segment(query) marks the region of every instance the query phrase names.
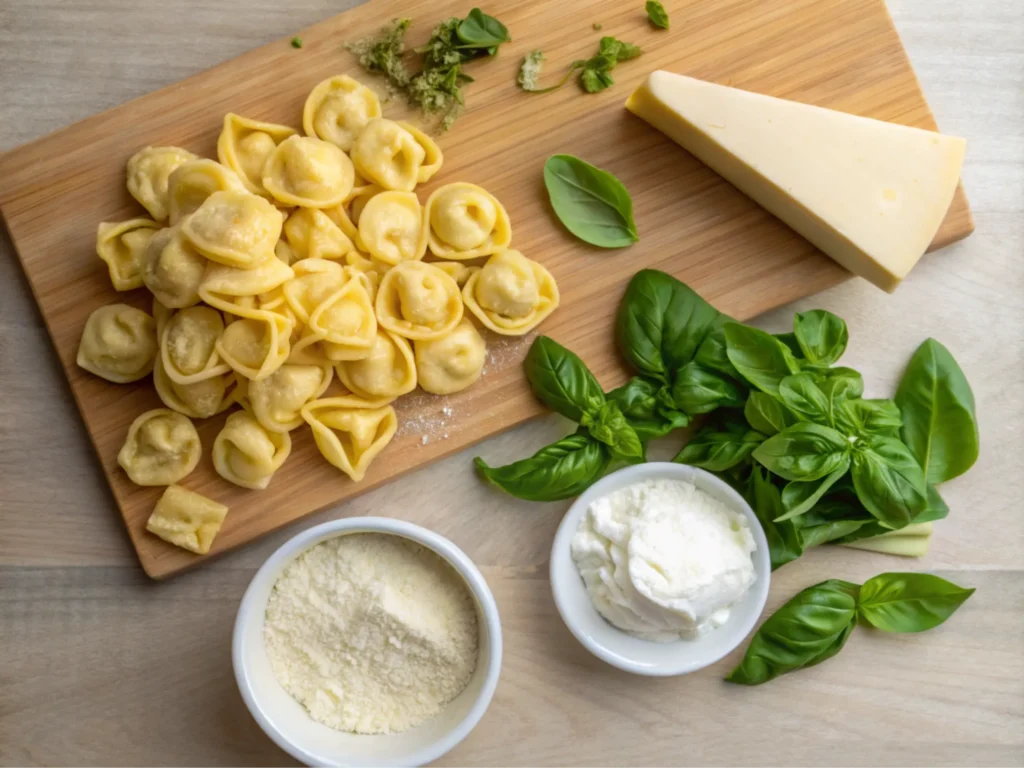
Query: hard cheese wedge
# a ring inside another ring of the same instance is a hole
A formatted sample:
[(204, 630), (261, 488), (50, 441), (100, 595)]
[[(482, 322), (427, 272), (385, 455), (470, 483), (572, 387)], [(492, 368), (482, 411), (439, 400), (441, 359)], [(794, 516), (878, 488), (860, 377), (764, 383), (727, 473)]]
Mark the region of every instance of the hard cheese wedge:
[(657, 70), (628, 98), (627, 108), (667, 135), (843, 266), (887, 291), (894, 290), (927, 249), (947, 212), (957, 185), (965, 149), (962, 139), (727, 87)]

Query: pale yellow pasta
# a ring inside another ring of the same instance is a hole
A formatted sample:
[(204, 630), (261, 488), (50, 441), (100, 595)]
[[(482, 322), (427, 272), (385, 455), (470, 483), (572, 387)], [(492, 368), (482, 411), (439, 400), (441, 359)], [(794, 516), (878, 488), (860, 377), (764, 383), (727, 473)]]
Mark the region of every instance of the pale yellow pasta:
[(468, 320), (463, 320), (453, 331), (438, 339), (413, 342), (418, 383), (424, 391), (438, 395), (448, 395), (465, 389), (480, 379), (486, 359), (486, 347), (482, 336)]
[(299, 208), (289, 216), (284, 225), (284, 236), (292, 254), (292, 262), (310, 258), (333, 260), (340, 260), (354, 250), (353, 242), (329, 216), (321, 210), (308, 208)]
[(400, 126), (410, 133), (424, 151), (424, 156), (417, 174), (417, 183), (426, 183), (439, 171), (443, 163), (443, 154), (440, 148), (432, 138), (411, 123), (399, 121)]
[(314, 335), (322, 344), (327, 358), (333, 361), (364, 359), (370, 355), (377, 334), (377, 321), (369, 293), (367, 289), (365, 276), (359, 273), (352, 273), (340, 289), (320, 302), (310, 315), (307, 332)]
[(263, 186), (277, 202), (285, 205), (315, 208), (329, 208), (342, 204), (353, 187), (354, 171), (352, 162), (346, 154), (335, 145), (314, 137), (306, 137), (295, 135), (282, 142), (270, 155), (263, 170)]
[(199, 302), (198, 290), (208, 262), (181, 233), (179, 225), (160, 230), (152, 235), (143, 254), (142, 263), (142, 279), (144, 284), (163, 305), (170, 308), (183, 308), (191, 306)]
[(511, 229), (509, 217), (501, 203), (483, 188), (473, 184), (459, 182), (440, 187), (431, 194), (425, 206), (425, 215), (428, 231), (428, 245), (432, 253), (441, 258), (456, 260), (466, 260), (494, 254), (508, 248), (511, 241)]
[(230, 414), (214, 442), (212, 456), (214, 468), (221, 477), (236, 485), (253, 490), (262, 490), (267, 487), (274, 473), (284, 463), (291, 451), (291, 440), (288, 432), (273, 432), (263, 427), (251, 413), (243, 410)]
[(146, 218), (137, 218), (121, 222), (103, 222), (98, 225), (96, 247), (97, 256), (107, 264), (112, 285), (116, 291), (129, 291), (142, 286), (142, 261), (145, 250), (152, 236), (160, 227), (156, 222)]
[(285, 239), (280, 239), (275, 246), (274, 251), (275, 256), (286, 265), (291, 266), (295, 261), (299, 260)]
[(381, 116), (381, 106), (377, 95), (369, 88), (346, 75), (340, 75), (323, 80), (310, 93), (303, 108), (303, 128), (307, 135), (316, 137), (334, 144), (346, 152), (350, 150), (356, 138), (370, 120)]
[(432, 262), (432, 265), (443, 271), (455, 280), (459, 287), (463, 287), (475, 271), (479, 271), (479, 267), (472, 267), (460, 262), (451, 261), (447, 262)]
[(272, 374), (287, 360), (290, 352), (290, 339), (293, 323), (279, 313), (262, 310), (256, 310), (227, 325), (216, 345), (217, 353), (234, 371), (251, 380), (260, 380)]
[(113, 304), (93, 310), (86, 322), (77, 352), (77, 364), (84, 369), (113, 383), (129, 383), (144, 378), (152, 371), (157, 352), (156, 326), (153, 318), (141, 310), (124, 304)]
[(200, 208), (209, 196), (218, 191), (246, 191), (245, 186), (233, 170), (213, 160), (207, 159), (196, 159), (181, 164), (171, 173), (168, 183), (168, 202), (169, 224), (174, 225)]
[(415, 363), (412, 350), (407, 340), (379, 327), (369, 355), (365, 358), (358, 360), (339, 362), (336, 369), (339, 380), (351, 392), (357, 396), (369, 400), (394, 399), (415, 389), (417, 381)]
[(442, 337), (456, 327), (463, 317), (463, 301), (459, 287), (455, 280), (444, 271), (428, 263), (414, 261), (400, 264), (389, 270), (383, 277), (375, 301), (376, 316), (380, 325), (389, 331), (409, 339), (426, 340)]
[(294, 270), (274, 256), (269, 256), (265, 261), (250, 269), (240, 269), (214, 263), (208, 265), (198, 290), (200, 298), (212, 307), (234, 314), (238, 314), (238, 298), (262, 296), (280, 290), (282, 286), (294, 277)]
[(384, 191), (376, 195), (367, 202), (360, 215), (358, 224), (359, 238), (366, 251), (376, 259), (389, 265), (395, 265), (405, 261), (419, 260), (425, 255), (427, 240), (422, 208), (416, 195), (411, 192)]
[(488, 328), (500, 334), (516, 336), (525, 334), (542, 322), (558, 305), (560, 299), (558, 289), (553, 277), (545, 268), (514, 250), (507, 250), (491, 257), (482, 269), (472, 274), (463, 289), (464, 305)]
[(270, 194), (262, 185), (263, 172), (266, 161), (277, 146), (286, 139), (296, 133), (295, 129), (285, 126), (257, 121), (232, 113), (225, 115), (222, 131), (219, 137), (217, 147), (218, 158), (221, 163), (235, 172), (249, 191), (260, 196), (269, 198)]
[(183, 163), (197, 159), (194, 154), (178, 147), (165, 146), (161, 147), (146, 147), (131, 157), (127, 164), (127, 190), (149, 213), (154, 220), (162, 222), (168, 219), (168, 180), (173, 171)]
[(339, 290), (347, 280), (342, 266), (336, 262), (320, 259), (306, 259), (296, 263), (294, 269), (295, 277), (283, 286), (283, 292), (288, 305), (294, 314), (296, 321), (303, 325), (308, 324), (312, 313), (326, 298)]
[(346, 272), (359, 275), (363, 282), (371, 301), (375, 300), (380, 283), (390, 266), (376, 261), (354, 251), (346, 256)]
[(198, 464), (201, 454), (200, 438), (192, 422), (186, 416), (168, 409), (160, 408), (145, 412), (133, 421), (117, 458), (119, 464), (135, 484), (142, 486), (170, 485), (179, 481), (192, 472)]
[(380, 187), (363, 178), (357, 171), (354, 178), (353, 187), (349, 194), (344, 201), (344, 205), (347, 205), (356, 198), (362, 196), (369, 194), (375, 194), (376, 191), (380, 191)]
[(154, 319), (156, 327), (156, 334), (158, 343), (167, 324), (173, 316), (176, 311), (159, 302), (161, 301), (155, 296), (152, 303), (152, 315)]
[(249, 383), (247, 395), (253, 414), (263, 427), (272, 432), (286, 432), (294, 429), (302, 424), (301, 407), (322, 396), (333, 379), (333, 368), (328, 365), (301, 365), (288, 363), (284, 365), (270, 376), (260, 381)]
[(347, 396), (316, 400), (303, 407), (301, 413), (302, 417), (311, 427), (317, 447), (327, 461), (357, 482), (362, 480), (371, 462), (389, 443), (397, 430), (397, 418), (393, 406), (364, 401), (357, 397)]
[(153, 371), (154, 387), (160, 399), (166, 407), (191, 418), (198, 419), (208, 418), (227, 409), (238, 402), (240, 394), (238, 390), (239, 377), (233, 371), (189, 384), (178, 384), (172, 381), (165, 372), (161, 359), (157, 357)]
[(384, 189), (411, 192), (418, 182), (420, 169), (425, 159), (425, 150), (411, 133), (396, 122), (383, 118), (375, 118), (368, 123), (356, 138), (351, 151), (352, 161), (358, 173), (365, 179), (378, 185)]
[(281, 212), (264, 199), (244, 191), (218, 191), (211, 194), (194, 213), (181, 223), (181, 232), (199, 252), (211, 260), (227, 266), (248, 269), (264, 262), (273, 255), (274, 248), (282, 232), (283, 218)]
[(230, 373), (230, 367), (220, 359), (215, 347), (225, 328), (223, 318), (219, 312), (207, 306), (194, 306), (177, 312), (168, 322), (160, 335), (160, 354), (162, 367), (170, 380), (178, 384), (191, 384)]
[(147, 522), (147, 530), (167, 542), (198, 554), (208, 553), (215, 537), (219, 532), (229, 508), (202, 495), (172, 484), (164, 492)]

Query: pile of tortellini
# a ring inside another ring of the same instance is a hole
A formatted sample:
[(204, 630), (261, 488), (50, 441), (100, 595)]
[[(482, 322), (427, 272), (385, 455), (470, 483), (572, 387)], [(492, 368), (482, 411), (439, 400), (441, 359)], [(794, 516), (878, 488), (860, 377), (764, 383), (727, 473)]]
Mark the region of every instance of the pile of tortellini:
[(98, 308), (88, 319), (80, 342), (78, 365), (117, 384), (137, 381), (151, 374), (163, 407), (141, 415), (132, 425), (118, 461), (134, 483), (178, 488), (149, 521), (148, 529), (177, 545), (205, 554), (226, 512), (189, 498), (201, 497), (174, 486), (195, 468), (202, 450), (192, 419), (205, 419), (237, 405), (213, 444), (213, 465), (222, 478), (245, 488), (264, 489), (292, 450), (289, 431), (308, 423), (323, 458), (358, 482), (399, 426), (391, 401), (417, 388), (442, 396), (467, 388), (481, 376), (486, 356), (485, 341), (470, 318), (494, 333), (516, 336), (533, 330), (560, 303), (556, 282), (545, 268), (511, 248), (511, 224), (502, 204), (483, 188), (463, 181), (438, 187), (422, 204), (414, 189), (437, 174), (444, 158), (436, 142), (412, 125), (383, 118), (376, 93), (344, 74), (324, 80), (310, 93), (303, 110), (304, 135), (289, 127), (227, 114), (217, 145), (218, 162), (175, 147), (146, 147), (127, 164), (127, 189), (151, 217), (98, 225), (97, 249), (118, 292), (145, 286), (153, 295), (153, 315), (122, 303)]

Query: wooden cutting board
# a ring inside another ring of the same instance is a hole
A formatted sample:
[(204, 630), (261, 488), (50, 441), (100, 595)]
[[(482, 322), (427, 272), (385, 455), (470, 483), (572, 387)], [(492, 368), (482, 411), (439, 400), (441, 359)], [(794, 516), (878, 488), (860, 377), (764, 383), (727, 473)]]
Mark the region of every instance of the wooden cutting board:
[[(446, 164), (429, 187), (462, 179), (484, 185), (505, 203), (513, 221), (513, 245), (550, 268), (562, 290), (562, 306), (541, 328), (580, 354), (608, 388), (627, 376), (612, 345), (612, 317), (628, 277), (646, 266), (674, 273), (722, 310), (743, 319), (838, 283), (849, 275), (670, 141), (622, 109), (624, 100), (649, 71), (660, 68), (764, 93), (928, 129), (937, 128), (882, 0), (678, 0), (669, 3), (672, 31), (655, 31), (647, 22), (641, 0), (579, 0), (569, 3), (492, 0), (484, 8), (507, 24), (514, 39), (497, 58), (469, 64), (468, 110), (440, 141)], [(162, 579), (203, 561), (144, 532), (145, 521), (162, 489), (134, 487), (116, 464), (116, 456), (133, 417), (160, 404), (149, 382), (119, 387), (79, 370), (74, 361), (81, 329), (93, 308), (119, 300), (93, 250), (97, 222), (126, 219), (141, 212), (124, 189), (124, 161), (143, 145), (174, 144), (211, 157), (225, 112), (298, 126), (304, 97), (319, 80), (344, 71), (380, 88), (362, 74), (342, 43), (373, 33), (393, 16), (413, 16), (410, 44), (421, 44), (439, 19), (468, 12), (470, 4), (453, 0), (375, 0), (301, 32), (305, 47), (296, 51), (285, 38), (177, 84), (76, 124), (0, 157), (0, 208), (146, 574)], [(357, 485), (321, 459), (306, 427), (293, 432), (294, 452), (263, 493), (236, 488), (215, 475), (208, 453), (224, 417), (198, 425), (205, 449), (200, 467), (182, 483), (232, 508), (212, 552), (220, 553), (524, 421), (542, 411), (525, 384), (519, 365), (532, 338), (512, 340), (493, 337), (485, 377), (468, 391), (444, 399), (416, 393), (399, 401), (400, 433)], [(641, 241), (627, 250), (592, 249), (569, 236), (551, 215), (541, 181), (542, 162), (555, 152), (571, 152), (615, 173), (632, 192)], [(644, 56), (615, 69), (616, 86), (598, 95), (584, 95), (574, 85), (545, 96), (519, 92), (514, 81), (523, 54), (536, 48), (545, 50), (547, 78), (556, 77), (572, 60), (590, 55), (603, 33), (641, 45)], [(938, 248), (968, 235), (974, 226), (961, 188), (932, 246)], [(384, 106), (389, 117), (411, 114), (395, 101)], [(140, 290), (127, 300), (148, 309), (149, 298)]]

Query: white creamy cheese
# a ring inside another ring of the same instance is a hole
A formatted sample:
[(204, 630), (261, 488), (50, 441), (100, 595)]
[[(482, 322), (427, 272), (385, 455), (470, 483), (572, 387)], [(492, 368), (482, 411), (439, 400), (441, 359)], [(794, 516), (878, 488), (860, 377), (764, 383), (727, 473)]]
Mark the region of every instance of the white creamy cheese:
[(746, 517), (688, 482), (665, 479), (646, 479), (591, 502), (571, 543), (571, 552), (595, 608), (613, 625), (643, 639), (659, 642), (698, 638), (727, 620), (731, 606), (745, 594), (756, 579), (752, 558), (756, 546)]

